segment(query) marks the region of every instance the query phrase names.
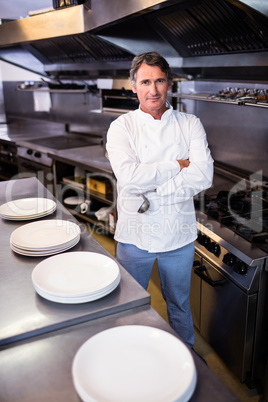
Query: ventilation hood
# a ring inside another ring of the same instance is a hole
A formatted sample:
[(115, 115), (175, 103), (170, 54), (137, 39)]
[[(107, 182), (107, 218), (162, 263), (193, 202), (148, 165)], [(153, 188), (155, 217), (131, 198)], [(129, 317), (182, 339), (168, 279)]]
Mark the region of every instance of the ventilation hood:
[(91, 0), (79, 5), (37, 14), (27, 18), (3, 23), (0, 27), (0, 55), (1, 59), (45, 76), (62, 78), (75, 77), (127, 76), (130, 63), (134, 55), (148, 51), (156, 50), (167, 58), (175, 75), (179, 77), (202, 78), (219, 78), (267, 80), (268, 64), (268, 2), (261, 0), (166, 0), (161, 1), (145, 0)]

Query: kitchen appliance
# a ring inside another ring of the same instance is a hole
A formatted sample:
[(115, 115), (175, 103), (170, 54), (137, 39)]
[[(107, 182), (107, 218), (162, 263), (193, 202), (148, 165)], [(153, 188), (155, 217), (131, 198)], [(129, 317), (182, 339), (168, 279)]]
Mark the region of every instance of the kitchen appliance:
[(47, 155), (47, 153), (31, 147), (17, 146), (17, 156), (18, 170), (19, 178), (37, 177), (41, 182), (44, 186), (48, 188), (54, 193), (53, 186), (53, 162), (52, 158)]
[(3, 180), (8, 180), (10, 179), (18, 173), (17, 164), (17, 148), (15, 143), (14, 142), (1, 140), (0, 143), (0, 179)]
[(102, 144), (102, 137), (92, 134), (92, 136), (88, 135), (82, 135), (66, 133), (62, 135), (33, 139), (28, 139), (29, 146), (19, 145), (17, 148), (17, 158), (19, 177), (23, 178), (36, 176), (40, 180), (45, 187), (49, 188), (51, 192), (55, 194), (54, 183), (53, 177), (55, 175), (53, 163), (53, 159), (49, 155), (49, 149), (63, 150), (87, 146), (92, 146)]
[(215, 350), (231, 370), (237, 375), (239, 379), (250, 387), (254, 387), (263, 378), (268, 350), (268, 328), (267, 324), (268, 312), (268, 244), (267, 214), (268, 210), (268, 183), (258, 174), (253, 174), (248, 177), (238, 175), (237, 171), (224, 168), (216, 163), (213, 187), (195, 198), (195, 204), (197, 212), (198, 237), (195, 243), (196, 251), (192, 275), (191, 304), (194, 324), (201, 334)]

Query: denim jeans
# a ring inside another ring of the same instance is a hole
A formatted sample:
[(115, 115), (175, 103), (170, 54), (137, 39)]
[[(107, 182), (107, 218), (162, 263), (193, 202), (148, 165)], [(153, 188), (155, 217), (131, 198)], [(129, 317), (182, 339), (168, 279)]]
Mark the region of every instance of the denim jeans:
[(144, 289), (147, 289), (152, 272), (154, 262), (157, 259), (159, 275), (161, 283), (161, 289), (163, 297), (167, 304), (167, 312), (170, 325), (189, 347), (193, 347), (195, 335), (190, 307), (190, 296), (191, 274), (194, 256), (194, 242), (183, 247), (169, 252), (152, 253), (142, 250), (131, 244), (118, 243), (117, 248), (117, 260), (136, 280)]

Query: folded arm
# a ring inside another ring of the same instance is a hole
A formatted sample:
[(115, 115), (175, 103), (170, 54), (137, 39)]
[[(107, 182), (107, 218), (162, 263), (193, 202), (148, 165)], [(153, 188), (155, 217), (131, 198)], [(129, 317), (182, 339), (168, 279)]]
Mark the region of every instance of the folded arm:
[(117, 122), (113, 122), (108, 132), (107, 139), (107, 150), (114, 173), (121, 187), (124, 187), (131, 194), (138, 194), (149, 191), (153, 191), (173, 177), (180, 171), (180, 166), (176, 160), (170, 161), (156, 161), (152, 163), (141, 163), (139, 159), (135, 144), (132, 142), (131, 137), (127, 133), (126, 128)]
[(161, 185), (157, 187), (157, 193), (160, 197), (160, 204), (166, 204), (182, 202), (194, 196), (200, 192), (208, 188), (212, 185), (213, 175), (213, 161), (207, 143), (206, 137), (202, 137), (192, 141), (189, 156), (189, 162), (187, 167), (187, 160), (182, 164), (179, 162), (182, 168), (179, 174), (176, 175)]
[(186, 136), (189, 140), (188, 159), (165, 160), (155, 161), (151, 163), (141, 163), (136, 145), (127, 129), (121, 122), (117, 121), (112, 123), (107, 136), (107, 149), (112, 167), (115, 175), (120, 185), (130, 194), (137, 195), (141, 193), (153, 191), (158, 195), (160, 204), (171, 204), (184, 201), (195, 195), (201, 191), (211, 186), (213, 175), (213, 162), (207, 142), (205, 131), (199, 119), (195, 119), (189, 128)]

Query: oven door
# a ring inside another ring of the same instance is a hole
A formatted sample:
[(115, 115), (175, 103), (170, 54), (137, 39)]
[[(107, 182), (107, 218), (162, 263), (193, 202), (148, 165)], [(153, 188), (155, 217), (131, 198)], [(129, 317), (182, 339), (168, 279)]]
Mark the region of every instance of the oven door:
[(16, 176), (18, 172), (17, 161), (17, 150), (16, 145), (12, 143), (10, 144), (5, 143), (0, 141), (0, 180), (7, 180), (16, 179)]
[(229, 279), (224, 276), (220, 271), (203, 257), (200, 257), (194, 261), (199, 261), (200, 265), (193, 266), (192, 281), (196, 285), (200, 280), (200, 292), (196, 292), (191, 295), (191, 305), (194, 311), (197, 311), (198, 302), (195, 298), (199, 298), (199, 309), (200, 313), (198, 329), (205, 340), (213, 347), (216, 352), (230, 368), (240, 379), (242, 382), (246, 382), (247, 375), (251, 370), (256, 313), (257, 295), (253, 294), (249, 295), (241, 289)]
[(191, 285), (190, 300), (191, 310), (193, 321), (194, 326), (200, 331), (201, 307), (201, 278), (195, 274), (194, 269), (197, 267), (201, 266), (201, 258), (196, 252), (195, 255), (192, 274), (191, 277)]
[(22, 178), (37, 177), (40, 182), (47, 188), (53, 193), (54, 193), (53, 188), (53, 166), (48, 166), (40, 164), (30, 160), (28, 160), (19, 156), (17, 157), (18, 165), (19, 178)]

